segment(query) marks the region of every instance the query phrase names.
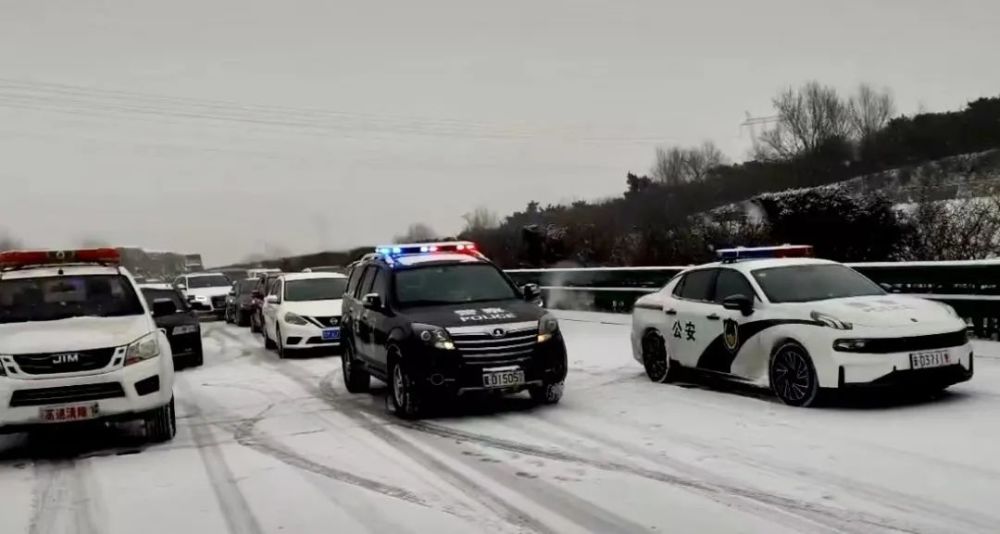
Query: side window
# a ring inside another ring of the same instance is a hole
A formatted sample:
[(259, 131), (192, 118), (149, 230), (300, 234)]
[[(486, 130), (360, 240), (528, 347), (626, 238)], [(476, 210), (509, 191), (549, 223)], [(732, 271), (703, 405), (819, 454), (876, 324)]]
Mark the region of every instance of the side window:
[(365, 269), (363, 274), (354, 294), (355, 298), (360, 298), (367, 293), (372, 285), (377, 268), (372, 265), (368, 265)]
[(687, 278), (687, 274), (680, 279), (674, 287), (672, 294), (676, 297), (681, 297), (684, 285)]
[(351, 268), (349, 274), (348, 273), (349, 278), (347, 288), (345, 294), (353, 296), (357, 286), (363, 270), (361, 267), (356, 265)]
[(744, 275), (737, 271), (730, 269), (720, 269), (716, 282), (714, 302), (721, 304), (725, 298), (735, 295), (743, 295), (752, 299), (755, 295), (755, 293)]
[(388, 274), (385, 269), (379, 268), (377, 271), (371, 290), (369, 292), (379, 293), (383, 300), (387, 299), (388, 291)]
[(683, 286), (680, 289), (679, 297), (685, 299), (699, 301), (706, 301), (711, 302), (713, 299), (713, 293), (717, 269), (703, 269), (705, 270), (692, 271), (687, 274), (682, 282)]

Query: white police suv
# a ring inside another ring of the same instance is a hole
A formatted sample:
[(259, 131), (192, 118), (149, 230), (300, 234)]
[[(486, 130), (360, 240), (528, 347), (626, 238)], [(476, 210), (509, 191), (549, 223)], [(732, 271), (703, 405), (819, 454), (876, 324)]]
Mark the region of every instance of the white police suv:
[(811, 246), (782, 246), (719, 250), (721, 261), (684, 270), (659, 291), (641, 298), (635, 303), (631, 340), (635, 359), (643, 364), (650, 379), (659, 382), (671, 381), (683, 367), (718, 373), (769, 386), (785, 404), (807, 407), (816, 400), (822, 389), (894, 386), (933, 392), (973, 377), (973, 352), (966, 335), (966, 324), (949, 305), (885, 292), (879, 285), (843, 264), (812, 258)]
[[(15, 432), (41, 425), (99, 420), (108, 421), (142, 419), (150, 441), (166, 441), (174, 437), (176, 428), (172, 388), (174, 376), (172, 355), (167, 336), (158, 328), (131, 275), (119, 265), (120, 257), (114, 248), (67, 251), (12, 251), (0, 253), (0, 432)], [(167, 299), (150, 303), (156, 315), (169, 315), (175, 311), (175, 303)]]

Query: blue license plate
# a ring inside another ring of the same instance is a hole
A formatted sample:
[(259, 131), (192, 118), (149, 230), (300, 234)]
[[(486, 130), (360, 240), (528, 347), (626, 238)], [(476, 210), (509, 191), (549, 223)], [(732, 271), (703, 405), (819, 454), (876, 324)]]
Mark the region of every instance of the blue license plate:
[(340, 328), (335, 329), (327, 329), (322, 331), (322, 339), (327, 341), (332, 340), (340, 340)]

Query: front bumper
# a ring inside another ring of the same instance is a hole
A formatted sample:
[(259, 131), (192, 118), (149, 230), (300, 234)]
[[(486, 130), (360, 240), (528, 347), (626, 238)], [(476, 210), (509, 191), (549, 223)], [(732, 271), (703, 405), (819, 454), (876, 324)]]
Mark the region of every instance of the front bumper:
[(843, 388), (862, 387), (944, 387), (971, 379), (974, 371), (974, 357), (971, 344), (967, 343), (961, 346), (939, 349), (930, 352), (943, 351), (947, 353), (949, 365), (915, 369), (911, 366), (910, 353), (873, 354), (833, 352), (833, 358), (837, 366), (837, 387)]
[(339, 338), (335, 340), (327, 340), (323, 339), (323, 330), (340, 330), (340, 327), (321, 328), (311, 325), (293, 325), (283, 321), (279, 324), (283, 347), (287, 350), (305, 349), (336, 348), (340, 346), (341, 342)]
[(0, 376), (0, 431), (7, 432), (15, 431), (20, 427), (28, 427), (41, 424), (62, 424), (46, 422), (42, 417), (42, 408), (47, 408), (97, 404), (97, 419), (117, 419), (167, 405), (172, 397), (173, 376), (159, 360), (163, 356), (144, 361), (105, 373), (82, 376), (36, 379), (21, 379)]
[[(506, 358), (477, 358), (463, 353), (460, 349), (446, 350), (432, 348), (417, 340), (412, 341), (405, 350), (408, 373), (430, 393), (452, 394), (459, 395), (478, 392), (486, 392), (506, 394), (521, 391), (530, 387), (564, 380), (567, 373), (567, 352), (560, 333), (549, 340), (535, 344), (530, 353)], [(485, 387), (483, 383), (484, 372), (509, 368), (524, 371), (524, 383), (515, 386), (501, 387)]]

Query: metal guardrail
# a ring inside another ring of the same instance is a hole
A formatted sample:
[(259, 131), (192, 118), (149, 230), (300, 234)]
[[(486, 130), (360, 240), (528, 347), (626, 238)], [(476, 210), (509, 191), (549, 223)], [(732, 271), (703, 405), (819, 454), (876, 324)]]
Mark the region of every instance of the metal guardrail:
[[(948, 303), (961, 315), (966, 318), (977, 337), (991, 337), (1000, 334), (1000, 259), (962, 261), (853, 263), (847, 264), (895, 293), (906, 294)], [(674, 276), (689, 267), (675, 266), (658, 267), (565, 268), (545, 269), (514, 269), (505, 271), (519, 284), (536, 283), (541, 287), (546, 304), (554, 308), (629, 313), (635, 301), (644, 294), (657, 291)]]

